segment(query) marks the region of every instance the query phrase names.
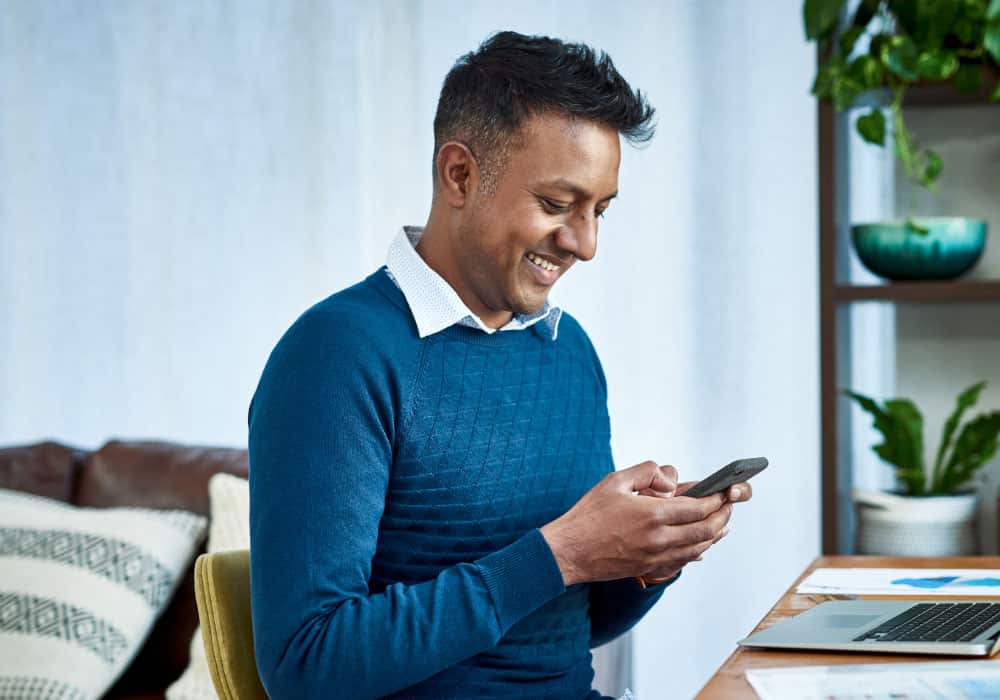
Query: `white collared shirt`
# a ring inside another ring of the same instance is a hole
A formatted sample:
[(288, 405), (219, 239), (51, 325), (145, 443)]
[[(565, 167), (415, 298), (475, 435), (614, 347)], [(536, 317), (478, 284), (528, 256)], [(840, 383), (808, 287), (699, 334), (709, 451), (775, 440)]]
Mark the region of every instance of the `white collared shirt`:
[(400, 289), (408, 304), (416, 324), (421, 339), (456, 324), (477, 328), (491, 335), (495, 330), (506, 331), (522, 330), (544, 320), (552, 340), (556, 339), (561, 309), (546, 301), (541, 310), (529, 315), (516, 315), (500, 329), (491, 329), (465, 305), (451, 285), (425, 262), (415, 249), (424, 229), (416, 226), (403, 226), (390, 246), (386, 265), (390, 277)]

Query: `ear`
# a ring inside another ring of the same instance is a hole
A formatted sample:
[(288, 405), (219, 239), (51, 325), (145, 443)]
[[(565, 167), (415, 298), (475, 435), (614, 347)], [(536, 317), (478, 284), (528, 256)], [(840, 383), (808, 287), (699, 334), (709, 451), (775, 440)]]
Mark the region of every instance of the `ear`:
[(449, 141), (439, 148), (435, 163), (437, 183), (440, 194), (449, 205), (456, 208), (462, 208), (469, 200), (471, 194), (478, 188), (480, 180), (480, 173), (478, 165), (471, 151), (465, 144), (455, 141)]

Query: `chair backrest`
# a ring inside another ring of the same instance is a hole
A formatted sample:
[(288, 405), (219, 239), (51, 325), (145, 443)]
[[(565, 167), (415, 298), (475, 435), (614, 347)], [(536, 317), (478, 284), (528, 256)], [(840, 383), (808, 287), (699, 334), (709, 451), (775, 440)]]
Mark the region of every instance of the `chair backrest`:
[(195, 592), (202, 633), (211, 677), (217, 693), (222, 700), (268, 700), (257, 673), (254, 652), (250, 600), (249, 550), (235, 550), (201, 555), (195, 563)]

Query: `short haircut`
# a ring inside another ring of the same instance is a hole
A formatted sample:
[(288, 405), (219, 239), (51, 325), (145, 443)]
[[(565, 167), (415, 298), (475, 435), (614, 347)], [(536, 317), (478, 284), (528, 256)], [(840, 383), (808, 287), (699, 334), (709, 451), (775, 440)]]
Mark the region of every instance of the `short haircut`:
[(450, 141), (459, 141), (469, 148), (481, 169), (484, 189), (490, 194), (494, 194), (509, 153), (518, 143), (521, 126), (528, 117), (546, 113), (563, 114), (613, 127), (632, 144), (644, 143), (653, 137), (655, 126), (652, 121), (655, 111), (639, 90), (634, 90), (618, 72), (609, 56), (581, 43), (570, 43), (544, 36), (526, 36), (509, 30), (490, 35), (475, 51), (460, 57), (444, 79), (434, 121), (434, 182), (437, 186), (436, 158), (441, 146)]

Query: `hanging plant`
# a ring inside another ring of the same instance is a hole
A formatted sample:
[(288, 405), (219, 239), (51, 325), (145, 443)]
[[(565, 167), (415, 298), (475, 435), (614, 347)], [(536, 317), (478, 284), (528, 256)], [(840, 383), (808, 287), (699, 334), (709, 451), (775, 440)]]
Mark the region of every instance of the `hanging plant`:
[[(903, 99), (907, 89), (917, 83), (932, 82), (952, 84), (959, 92), (978, 93), (984, 80), (991, 81), (989, 101), (1000, 101), (1000, 0), (861, 0), (853, 14), (842, 24), (846, 0), (804, 0), (803, 13), (806, 37), (817, 43), (827, 59), (820, 64), (811, 92), (820, 99), (830, 100), (838, 112), (849, 108), (863, 92), (887, 88), (891, 95), (890, 113), (895, 153), (912, 183), (931, 189), (943, 170), (942, 160), (936, 152), (921, 147), (907, 128), (902, 111)], [(856, 120), (857, 131), (866, 142), (884, 146), (887, 128), (884, 112), (877, 105)]]

